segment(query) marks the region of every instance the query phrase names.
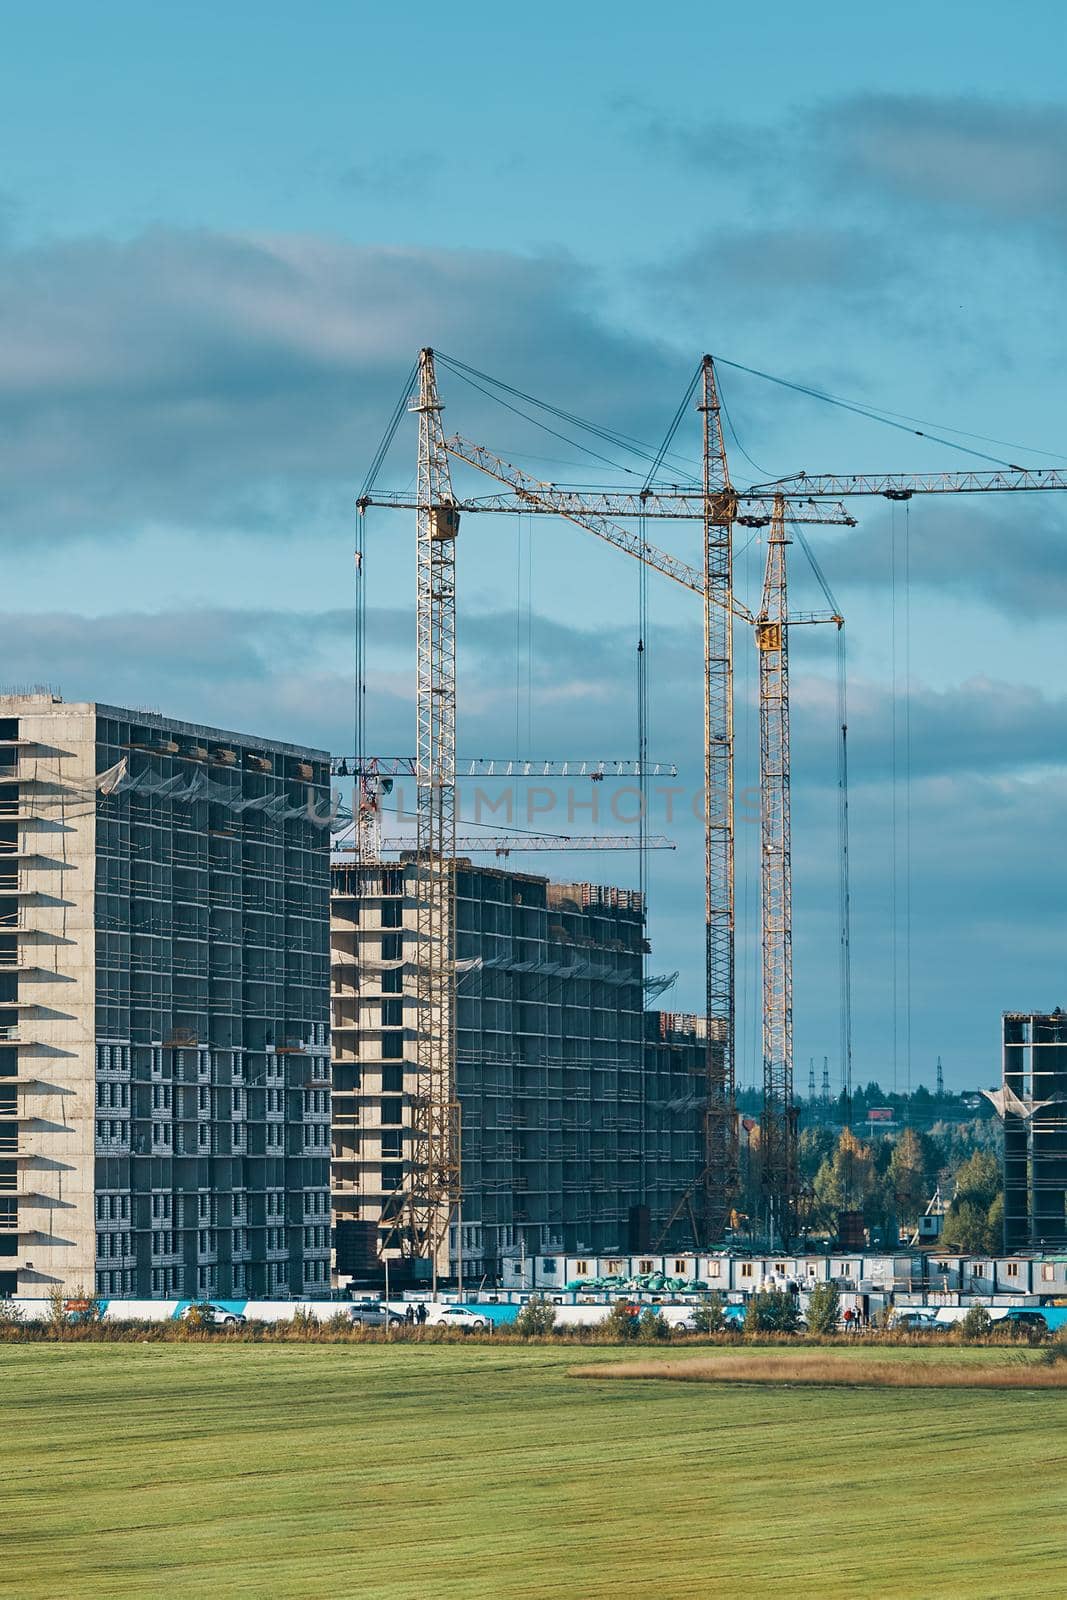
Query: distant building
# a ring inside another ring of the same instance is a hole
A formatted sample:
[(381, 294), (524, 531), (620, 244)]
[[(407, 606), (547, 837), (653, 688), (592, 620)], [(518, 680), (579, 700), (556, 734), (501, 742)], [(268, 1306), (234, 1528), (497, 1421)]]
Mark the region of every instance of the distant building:
[(1067, 1016), (1058, 1008), (1050, 1014), (1006, 1013), (1003, 1018), (1003, 1081), (1001, 1090), (988, 1095), (1004, 1122), (1004, 1251), (1067, 1246)]
[(328, 1013), (329, 779), (326, 753), (126, 710), (36, 694), (0, 697), (0, 1292), (42, 1296), (53, 1288), (138, 1297), (269, 1295), (325, 1290), (329, 1282), (328, 1137)]
[[(704, 1020), (645, 1011), (642, 979), (646, 929), (642, 897), (633, 891), (592, 885), (551, 883), (544, 878), (460, 861), (457, 872), (457, 1088), (461, 1114), (462, 1216), (453, 1222), (449, 1261), (469, 1276), (499, 1273), (503, 1261), (538, 1252), (638, 1248), (669, 1219), (700, 1169)], [(399, 1256), (403, 1223), (400, 1203), (417, 1153), (412, 1122), (418, 1019), (413, 968), (416, 910), (413, 863), (402, 861), (334, 866), (332, 912), (333, 1014), (333, 1185), (338, 1271), (344, 1277), (374, 1268), (382, 1253)], [(675, 1232), (688, 1226), (683, 1212)]]

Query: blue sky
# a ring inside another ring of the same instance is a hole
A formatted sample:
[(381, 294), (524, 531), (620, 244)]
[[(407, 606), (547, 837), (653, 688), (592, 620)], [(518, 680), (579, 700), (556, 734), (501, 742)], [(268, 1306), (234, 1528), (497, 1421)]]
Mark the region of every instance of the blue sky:
[[(136, 702), (339, 749), (351, 743), (351, 502), (416, 348), (428, 342), (555, 403), (657, 444), (702, 350), (958, 431), (961, 446), (1039, 465), (1064, 464), (1062, 312), (1067, 245), (1067, 125), (1062, 7), (970, 5), (679, 7), (663, 18), (632, 5), (412, 8), (399, 20), (361, 5), (103, 5), (24, 9), (6, 18), (0, 121), (0, 524), (8, 607), (0, 679), (56, 682), (67, 694)], [(863, 505), (859, 529), (811, 536), (848, 619), (852, 728), (857, 1076), (930, 1082), (939, 1052), (951, 1083), (995, 1080), (999, 1010), (1063, 1002), (1063, 917), (1057, 865), (1065, 797), (1064, 510), (1051, 496)], [(553, 755), (633, 754), (637, 568), (564, 526), (466, 523), (460, 550), (461, 748)], [(797, 1075), (837, 1050), (832, 642), (809, 632), (794, 648)], [(736, 434), (734, 474), (976, 465), (975, 456), (875, 425), (723, 368), (723, 388)], [(381, 515), (370, 526), (371, 744), (401, 750), (413, 744), (413, 535), (405, 520)], [(653, 750), (699, 781), (699, 620), (686, 594), (652, 578), (649, 660)], [(680, 845), (651, 865), (653, 970), (681, 972), (670, 1005), (700, 1006), (699, 835), (657, 819)], [(552, 479), (628, 481), (447, 377), (447, 423)], [(741, 1078), (757, 1073), (754, 829), (739, 827)], [(745, 781), (755, 757), (751, 641), (738, 635), (739, 760)], [(629, 881), (632, 860), (559, 856), (551, 870)], [(403, 487), (412, 472), (413, 440), (400, 438), (382, 481)], [(764, 554), (758, 541), (738, 557), (739, 584), (753, 598)], [(794, 548), (797, 605), (818, 603)], [(697, 534), (675, 531), (660, 542), (692, 557)], [(678, 449), (696, 450), (696, 416), (686, 420)]]

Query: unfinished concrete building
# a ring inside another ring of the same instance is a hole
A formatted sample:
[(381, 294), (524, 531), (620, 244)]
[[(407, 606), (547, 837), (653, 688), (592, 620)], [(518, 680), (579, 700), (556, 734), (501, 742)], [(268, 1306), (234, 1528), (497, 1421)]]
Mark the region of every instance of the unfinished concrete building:
[[(457, 1086), (461, 1115), (462, 1208), (451, 1229), (450, 1260), (468, 1276), (497, 1273), (504, 1259), (551, 1250), (642, 1247), (650, 1227), (666, 1220), (699, 1170), (704, 1044), (695, 1019), (664, 1019), (644, 1007), (645, 920), (641, 895), (625, 889), (549, 882), (543, 877), (459, 862), (457, 870)], [(333, 1185), (338, 1271), (343, 1275), (371, 1270), (380, 1253), (400, 1254), (398, 1204), (413, 1155), (410, 1103), (415, 1086), (414, 867), (403, 862), (334, 865), (332, 908), (333, 1039)]]
[(0, 697), (0, 1292), (41, 1295), (54, 1288), (140, 1297), (277, 1295), (327, 1289), (329, 1281), (328, 1014), (329, 782), (327, 754), (176, 721), (162, 716), (36, 695)]
[(1006, 1013), (1003, 1018), (1003, 1085), (998, 1094), (990, 1096), (1004, 1121), (1004, 1251), (1067, 1246), (1067, 1015), (1058, 1008), (1050, 1014)]

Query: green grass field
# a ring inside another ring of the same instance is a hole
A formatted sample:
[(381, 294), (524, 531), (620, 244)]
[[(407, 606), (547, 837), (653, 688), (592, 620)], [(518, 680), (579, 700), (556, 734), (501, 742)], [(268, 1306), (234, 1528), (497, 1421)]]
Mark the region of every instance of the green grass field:
[[(18, 1597), (152, 1596), (569, 1597), (807, 1596), (1050, 1597), (1067, 1592), (1067, 1394), (1018, 1390), (889, 1390), (574, 1379), (567, 1369), (620, 1358), (618, 1349), (442, 1345), (84, 1345), (0, 1346), (0, 1594)], [(922, 1361), (1005, 1360), (1002, 1352), (916, 1352)]]

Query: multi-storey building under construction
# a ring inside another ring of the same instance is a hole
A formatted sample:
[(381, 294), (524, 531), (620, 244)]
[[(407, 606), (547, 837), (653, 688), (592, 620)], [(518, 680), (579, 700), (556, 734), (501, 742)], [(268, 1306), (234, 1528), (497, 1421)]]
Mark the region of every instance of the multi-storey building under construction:
[(330, 798), (327, 754), (97, 704), (66, 704), (48, 694), (0, 697), (0, 1292), (42, 1295), (55, 1288), (134, 1297), (300, 1294), (329, 1287), (328, 931)]
[(1008, 1013), (1003, 1016), (1003, 1086), (992, 1098), (1004, 1121), (1004, 1249), (1067, 1248), (1067, 1014), (1058, 1009), (1049, 1014)]
[[(546, 878), (459, 862), (456, 873), (457, 1048), (456, 1087), (460, 1110), (462, 1200), (452, 1224), (449, 1255), (453, 1272), (461, 1259), (465, 1274), (495, 1273), (503, 1259), (548, 1250), (644, 1247), (647, 1233), (665, 1224), (699, 1173), (705, 1054), (702, 1022), (645, 1010), (642, 959), (646, 949), (643, 898), (632, 890), (548, 882)], [(403, 861), (334, 865), (331, 927), (333, 995), (333, 1189), (338, 1271), (344, 1276), (372, 1269), (377, 1256), (402, 1254), (404, 1195), (417, 1151), (411, 1101), (416, 1088), (415, 865)]]

